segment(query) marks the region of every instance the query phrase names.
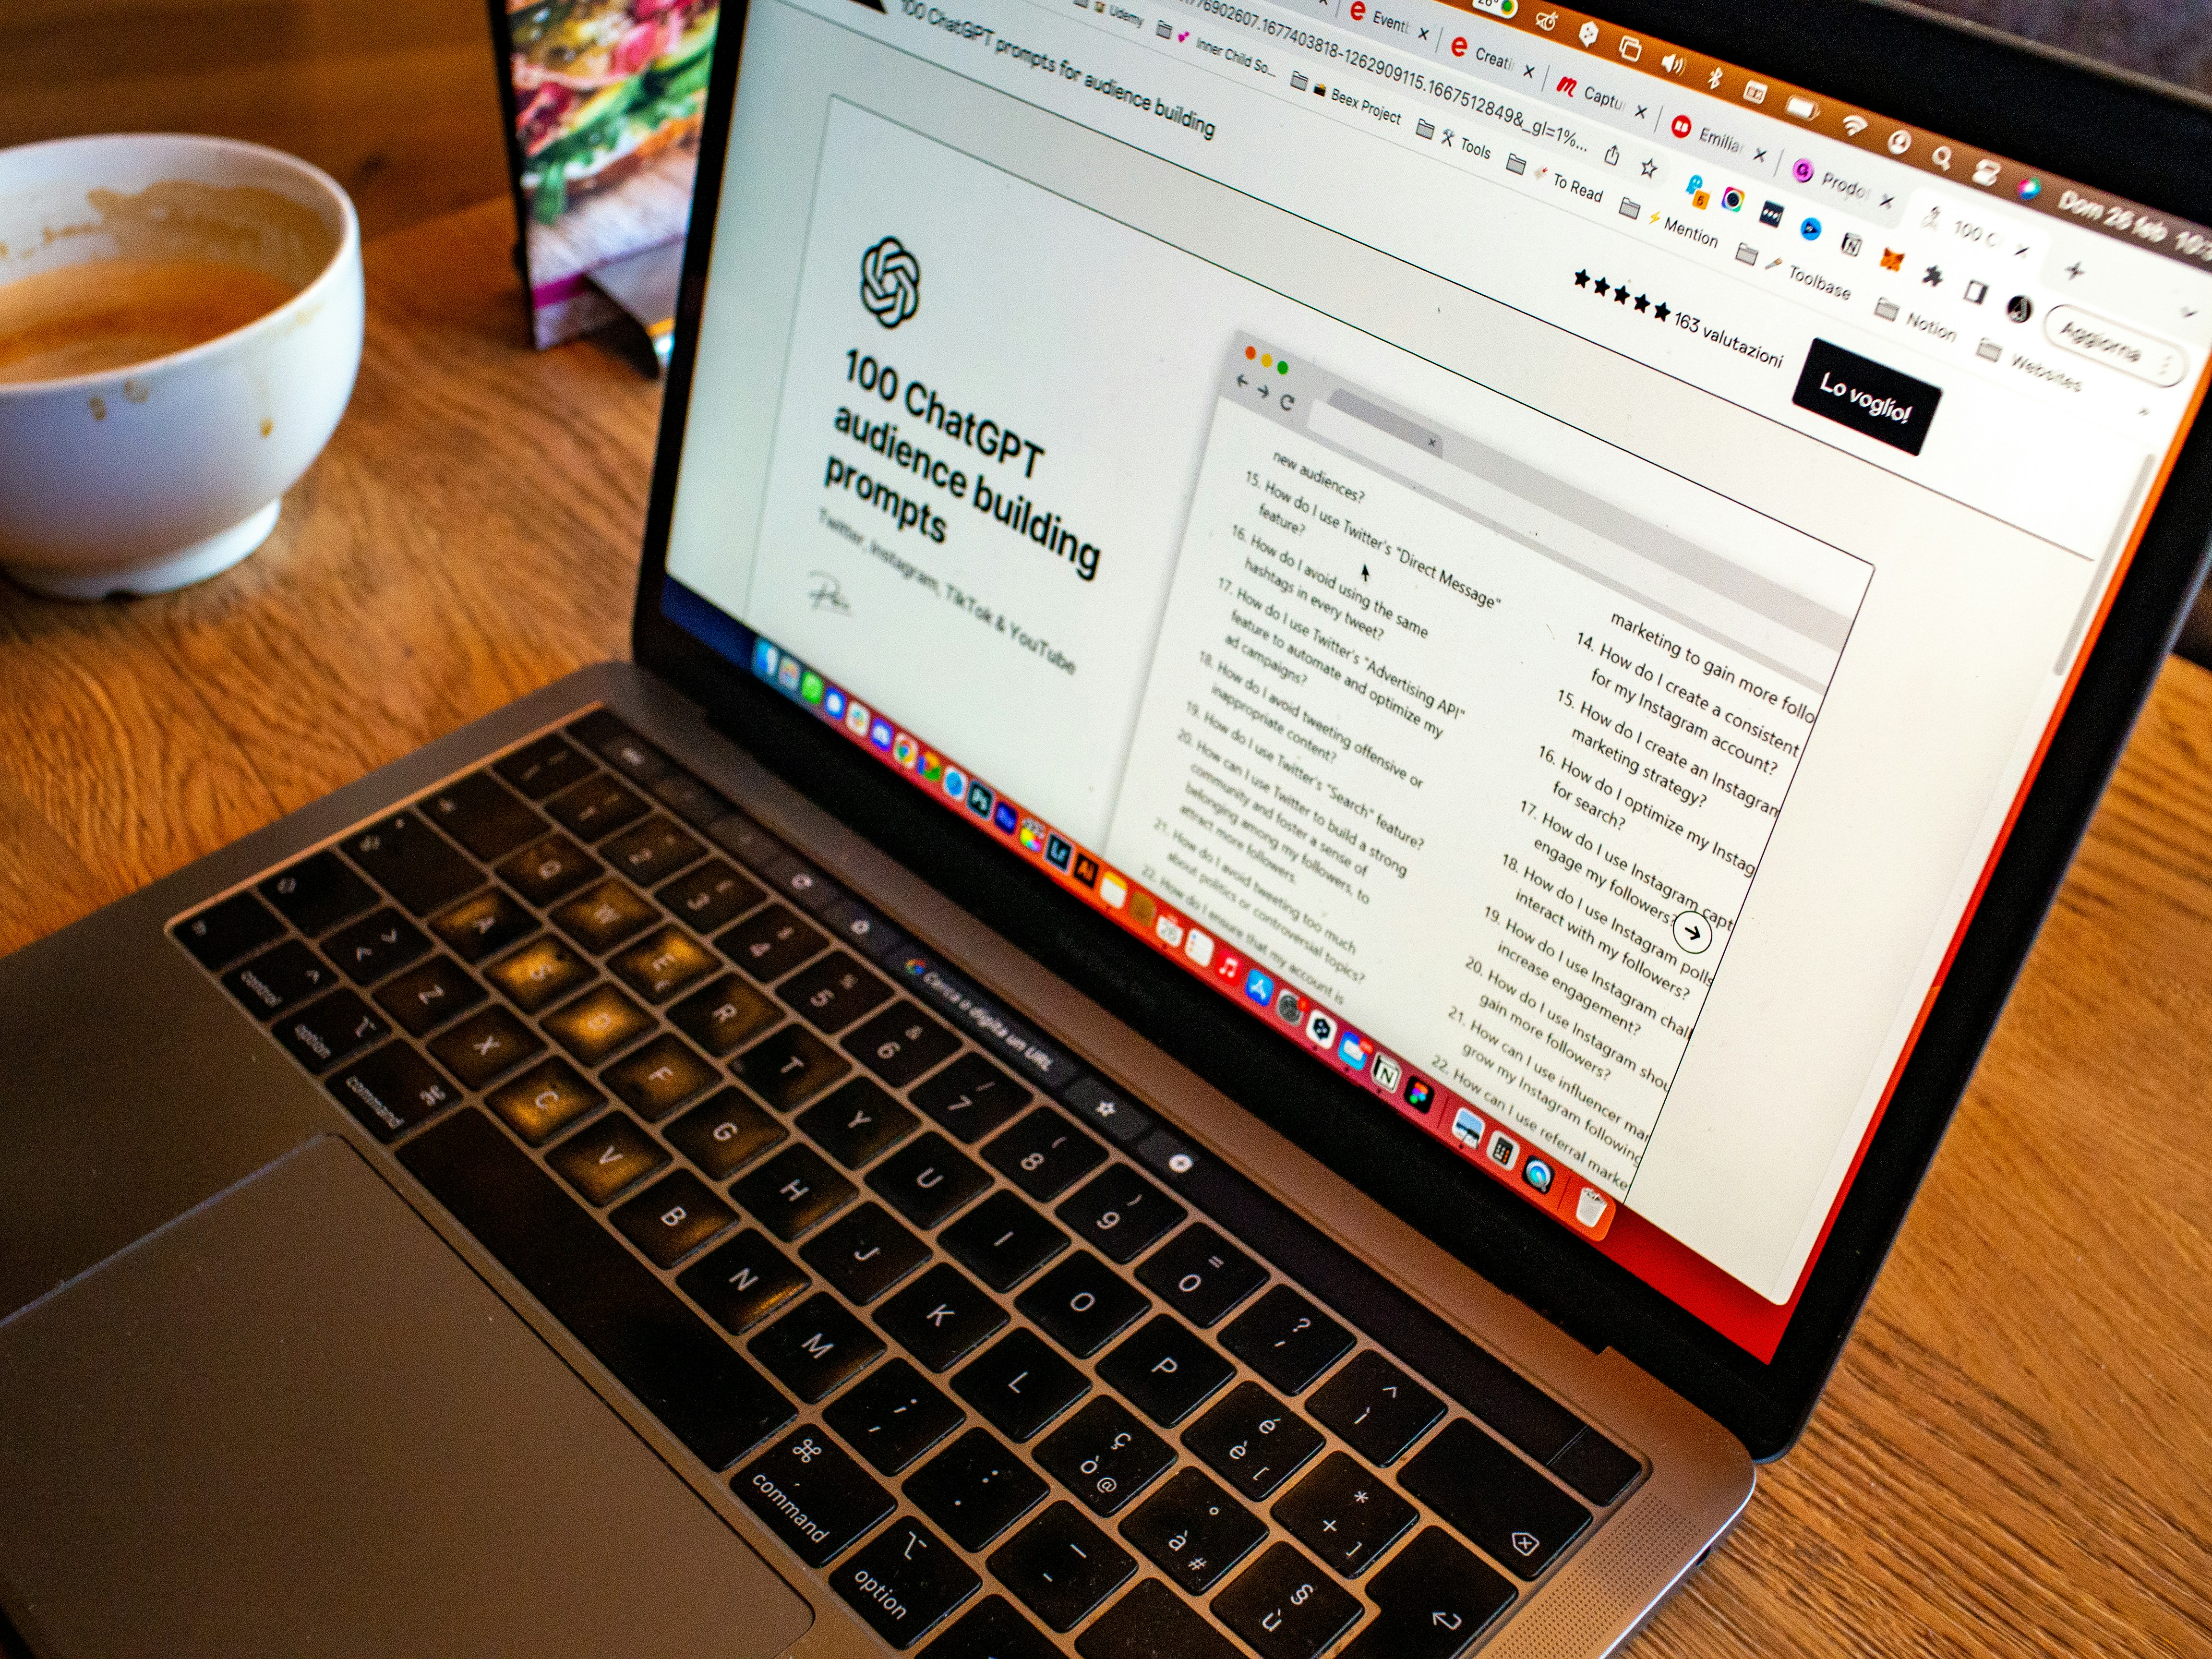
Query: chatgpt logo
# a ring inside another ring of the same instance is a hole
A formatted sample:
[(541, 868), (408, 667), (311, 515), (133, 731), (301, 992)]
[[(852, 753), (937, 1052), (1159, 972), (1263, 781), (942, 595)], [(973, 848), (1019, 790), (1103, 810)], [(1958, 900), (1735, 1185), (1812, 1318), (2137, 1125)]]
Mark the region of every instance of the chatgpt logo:
[(918, 259), (894, 236), (886, 236), (865, 252), (860, 264), (860, 294), (864, 307), (886, 330), (894, 329), (914, 316), (918, 309), (921, 272)]

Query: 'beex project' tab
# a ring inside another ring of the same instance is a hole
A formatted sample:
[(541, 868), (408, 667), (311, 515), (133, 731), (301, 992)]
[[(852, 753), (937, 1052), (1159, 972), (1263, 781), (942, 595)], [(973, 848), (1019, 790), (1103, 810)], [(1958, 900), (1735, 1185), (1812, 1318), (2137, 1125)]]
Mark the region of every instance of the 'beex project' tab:
[(1941, 389), (1820, 338), (1813, 342), (1793, 398), (1794, 404), (1916, 456), (1921, 452), (1942, 395)]

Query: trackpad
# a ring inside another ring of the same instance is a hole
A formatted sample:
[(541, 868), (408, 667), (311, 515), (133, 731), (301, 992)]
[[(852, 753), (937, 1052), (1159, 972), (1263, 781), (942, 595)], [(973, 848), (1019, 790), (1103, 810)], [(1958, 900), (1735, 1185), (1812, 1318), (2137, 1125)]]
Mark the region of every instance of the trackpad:
[(811, 1611), (341, 1139), (306, 1146), (0, 1328), (0, 1569), (8, 1604), (34, 1647), (59, 1656), (516, 1655), (759, 1659), (781, 1652), (811, 1626)]

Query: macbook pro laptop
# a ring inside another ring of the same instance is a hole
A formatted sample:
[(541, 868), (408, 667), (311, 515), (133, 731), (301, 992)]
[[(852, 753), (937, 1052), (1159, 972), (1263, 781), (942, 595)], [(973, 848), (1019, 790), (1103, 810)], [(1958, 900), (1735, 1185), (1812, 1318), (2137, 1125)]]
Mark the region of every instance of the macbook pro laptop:
[(375, 1654), (1310, 1659), (1609, 1652), (1721, 1539), (1804, 1423), (1938, 1141), (2200, 573), (2212, 498), (2198, 412), (2212, 342), (2206, 114), (2155, 91), (1892, 9), (1837, 3), (1622, 5), (1603, 15), (1506, 0), (752, 0), (720, 33), (635, 611), (635, 659), (563, 678), (0, 964), (0, 1595), (15, 1651), (58, 1656)]

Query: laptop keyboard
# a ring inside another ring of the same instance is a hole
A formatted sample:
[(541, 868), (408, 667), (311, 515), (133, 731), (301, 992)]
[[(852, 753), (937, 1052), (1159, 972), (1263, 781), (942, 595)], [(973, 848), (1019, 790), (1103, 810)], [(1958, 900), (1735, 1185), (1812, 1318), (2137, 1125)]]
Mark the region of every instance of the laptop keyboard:
[(805, 1565), (891, 1646), (943, 1659), (1448, 1659), (1472, 1650), (1612, 1512), (1643, 1472), (1639, 1461), (988, 998), (603, 710), (526, 743), (173, 925), (176, 940)]

